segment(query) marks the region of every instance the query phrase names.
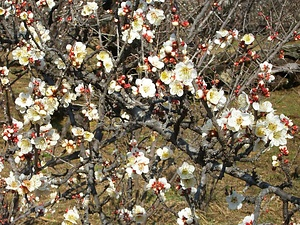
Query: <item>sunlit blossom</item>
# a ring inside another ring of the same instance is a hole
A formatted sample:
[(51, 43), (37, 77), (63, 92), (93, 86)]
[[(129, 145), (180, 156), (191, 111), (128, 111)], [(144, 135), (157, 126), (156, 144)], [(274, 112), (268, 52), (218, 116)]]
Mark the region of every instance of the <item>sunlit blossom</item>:
[(88, 16), (96, 12), (98, 8), (98, 6), (96, 2), (87, 2), (87, 4), (83, 6), (83, 8), (81, 12), (81, 15), (84, 16)]
[[(161, 69), (164, 67), (164, 63), (161, 61), (160, 60), (158, 56), (149, 56), (148, 59), (151, 64), (154, 68)], [(153, 69), (152, 69), (153, 72), (157, 71)]]
[(235, 132), (239, 131), (239, 130), (247, 127), (251, 127), (251, 126), (254, 122), (254, 118), (251, 114), (247, 113), (243, 113), (239, 110), (233, 109), (231, 112), (229, 118), (228, 116), (227, 128), (232, 131)]
[(224, 95), (224, 91), (222, 90), (223, 89), (219, 90), (215, 87), (212, 87), (207, 93), (206, 97), (209, 108), (210, 107), (214, 110), (212, 111), (217, 111), (219, 109), (223, 107), (226, 101), (226, 97)]
[(180, 177), (182, 179), (189, 179), (194, 177), (193, 173), (195, 169), (195, 167), (194, 166), (189, 164), (186, 162), (184, 162), (181, 167), (180, 166), (177, 170), (177, 173)]
[(138, 31), (131, 29), (126, 29), (128, 30), (124, 30), (122, 33), (122, 39), (123, 41), (128, 43), (130, 44), (136, 39), (140, 39), (140, 35)]
[(279, 167), (280, 165), (280, 161), (279, 161), (277, 156), (273, 155), (272, 158), (272, 166), (275, 167)]
[(159, 26), (161, 23), (165, 18), (164, 12), (163, 10), (152, 7), (151, 8), (150, 6), (149, 11), (146, 16), (146, 17), (149, 22), (149, 23), (154, 25)]
[(92, 103), (91, 103), (88, 105), (84, 108), (83, 108), (82, 112), (84, 116), (88, 118), (90, 121), (94, 120), (98, 120), (99, 118), (98, 110), (96, 105)]
[(182, 96), (184, 92), (183, 90), (184, 86), (183, 83), (177, 80), (172, 81), (169, 85), (170, 89), (170, 94), (172, 95), (176, 95), (180, 97)]
[(272, 108), (272, 103), (268, 101), (263, 101), (265, 102), (259, 102), (261, 103), (255, 102), (252, 104), (254, 109), (258, 111), (259, 112), (264, 112), (268, 113), (274, 111), (273, 106)]
[(68, 154), (72, 153), (77, 147), (76, 143), (72, 140), (64, 139), (62, 142), (62, 148), (63, 146), (66, 150)]
[(122, 86), (118, 84), (115, 80), (113, 80), (109, 83), (108, 90), (108, 94), (111, 94), (115, 92), (120, 92), (120, 91), (122, 88)]
[(132, 220), (133, 218), (132, 212), (130, 210), (122, 208), (123, 209), (118, 210), (119, 218), (122, 219), (122, 220), (127, 222)]
[(156, 152), (156, 153), (161, 159), (162, 160), (166, 160), (173, 156), (173, 152), (170, 148), (170, 147), (165, 146), (162, 148), (158, 148)]
[(155, 96), (156, 90), (155, 85), (151, 79), (147, 78), (142, 78), (144, 79), (138, 79), (136, 80), (136, 84), (138, 87), (139, 92), (144, 98), (153, 97)]
[(71, 61), (73, 66), (78, 67), (80, 67), (87, 53), (86, 49), (86, 45), (81, 42), (75, 42), (75, 44), (73, 45), (68, 44), (66, 47), (67, 51), (69, 51), (69, 57)]
[(180, 225), (194, 224), (196, 218), (197, 221), (197, 216), (195, 215), (194, 217), (191, 209), (192, 208), (188, 208), (188, 207), (184, 209), (182, 209), (182, 210), (178, 212), (178, 216), (179, 218), (177, 220), (177, 224)]
[(244, 41), (245, 44), (248, 45), (252, 44), (254, 42), (255, 38), (253, 34), (249, 33), (250, 34), (246, 34), (242, 37), (241, 41)]
[(32, 148), (32, 144), (30, 139), (28, 138), (23, 138), (17, 143), (19, 144), (17, 144), (20, 149), (20, 155), (27, 154), (30, 152), (31, 152)]
[(160, 78), (162, 82), (166, 84), (170, 84), (171, 83), (173, 79), (172, 76), (173, 76), (172, 71), (168, 70), (165, 70), (160, 73)]
[(72, 224), (70, 225), (75, 224), (77, 224), (78, 220), (79, 222), (80, 217), (79, 213), (76, 207), (74, 205), (73, 209), (68, 209), (66, 213), (64, 215), (64, 222), (66, 223), (62, 223), (62, 225), (64, 224), (68, 224), (68, 222)]
[(197, 73), (195, 69), (194, 68), (193, 62), (189, 60), (188, 60), (184, 62), (179, 62), (175, 67), (176, 80), (181, 81), (182, 81), (184, 85), (188, 85), (189, 84), (197, 77)]
[(4, 179), (6, 183), (6, 189), (11, 190), (16, 190), (14, 191), (18, 190), (21, 184), (17, 177), (16, 177), (12, 171), (10, 171), (10, 173), (9, 177), (5, 178)]

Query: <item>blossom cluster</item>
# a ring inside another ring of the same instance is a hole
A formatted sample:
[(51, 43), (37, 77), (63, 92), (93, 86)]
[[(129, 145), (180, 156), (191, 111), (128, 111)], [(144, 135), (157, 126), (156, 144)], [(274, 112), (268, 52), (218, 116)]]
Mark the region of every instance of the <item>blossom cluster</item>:
[(147, 218), (147, 214), (145, 208), (139, 205), (134, 205), (133, 209), (131, 211), (127, 209), (123, 208), (117, 211), (117, 213), (122, 221), (129, 222), (134, 221), (138, 224), (144, 223), (145, 222)]
[(0, 80), (2, 85), (4, 86), (8, 84), (9, 82), (8, 75), (9, 73), (9, 69), (5, 66), (1, 67), (0, 68)]
[(66, 47), (66, 49), (69, 53), (69, 58), (71, 62), (74, 67), (79, 68), (81, 65), (86, 55), (87, 55), (86, 46), (84, 43), (80, 42), (75, 42), (73, 45), (69, 44)]
[(85, 99), (86, 103), (84, 107), (83, 107), (81, 111), (83, 115), (91, 121), (93, 120), (97, 120), (99, 119), (99, 115), (98, 110), (96, 104), (95, 104), (91, 102), (94, 92), (92, 85), (90, 84), (87, 86), (82, 83), (79, 83), (75, 89), (75, 92), (77, 97), (83, 96)]
[(186, 207), (188, 208), (182, 209), (182, 210), (178, 212), (177, 224), (179, 225), (196, 224), (197, 224), (196, 222), (198, 218), (198, 216), (193, 214), (191, 208), (190, 208)]
[(179, 175), (180, 179), (180, 183), (177, 188), (179, 190), (184, 194), (192, 194), (196, 193), (196, 189), (195, 187), (196, 183), (196, 179), (194, 174), (195, 168), (193, 165), (189, 164), (186, 162), (184, 162), (181, 167), (180, 166), (177, 170), (177, 174)]
[(9, 177), (5, 178), (4, 179), (6, 183), (6, 189), (9, 190), (17, 191), (20, 195), (24, 195), (32, 192), (40, 188), (43, 188), (44, 176), (42, 173), (36, 174), (32, 176), (30, 178), (27, 176), (23, 174), (19, 175), (19, 176), (15, 174), (11, 171)]
[(101, 67), (103, 65), (105, 69), (105, 72), (110, 73), (110, 72), (113, 67), (113, 63), (112, 59), (109, 54), (109, 53), (105, 51), (101, 51), (96, 55), (98, 56), (96, 56), (99, 61), (98, 60), (97, 66)]
[(81, 13), (82, 16), (89, 16), (97, 11), (98, 7), (97, 3), (95, 2), (87, 2), (86, 5), (84, 5), (82, 10)]
[(133, 144), (131, 151), (127, 153), (127, 160), (128, 162), (126, 166), (126, 171), (129, 177), (135, 176), (136, 175), (147, 174), (149, 171), (149, 162), (150, 162), (149, 158), (146, 157), (144, 151), (140, 149), (136, 146), (136, 142), (135, 144)]
[[(126, 24), (121, 28), (123, 28), (122, 35), (122, 40), (128, 43), (132, 43), (136, 39), (141, 39), (141, 35), (147, 42), (152, 43), (154, 37), (155, 29), (151, 29), (150, 26), (159, 26), (164, 19), (165, 19), (165, 15), (163, 10), (152, 4), (152, 2), (146, 1), (148, 2), (141, 1), (141, 2), (137, 10), (134, 11), (130, 24)], [(118, 10), (118, 15), (123, 17), (127, 17), (131, 18), (132, 6), (133, 8), (131, 1), (125, 1), (120, 4), (121, 7)], [(160, 1), (155, 1), (158, 2)]]

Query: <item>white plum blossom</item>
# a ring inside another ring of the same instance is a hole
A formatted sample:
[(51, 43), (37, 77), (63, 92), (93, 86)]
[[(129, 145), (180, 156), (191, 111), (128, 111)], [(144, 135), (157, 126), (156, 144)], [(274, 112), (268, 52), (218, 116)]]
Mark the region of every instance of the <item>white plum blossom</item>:
[(46, 139), (43, 137), (37, 137), (31, 140), (32, 144), (34, 144), (36, 148), (42, 150), (46, 150), (46, 149), (48, 146)]
[(287, 138), (289, 138), (288, 131), (285, 127), (284, 129), (280, 130), (274, 132), (269, 135), (270, 143), (271, 148), (273, 146), (279, 146), (286, 145), (287, 143)]
[(160, 158), (162, 160), (166, 160), (172, 157), (173, 156), (173, 152), (170, 148), (170, 147), (165, 146), (162, 148), (157, 149), (156, 153)]
[(159, 178), (158, 180), (155, 178), (150, 179), (147, 185), (146, 184), (146, 189), (148, 190), (152, 189), (153, 191), (156, 195), (161, 194), (165, 192), (170, 189), (171, 186), (167, 181), (165, 177), (161, 177), (163, 178)]
[(127, 13), (131, 11), (132, 4), (131, 1), (123, 1), (121, 4), (121, 8), (118, 8), (118, 15), (121, 16), (125, 16), (126, 14)]
[(9, 177), (5, 178), (4, 179), (6, 183), (6, 189), (11, 190), (13, 190), (17, 191), (19, 189), (21, 184), (17, 177), (16, 177), (12, 171), (10, 171), (10, 173)]
[(252, 115), (248, 113), (244, 113), (239, 110), (233, 109), (231, 112), (229, 118), (228, 116), (227, 127), (228, 129), (233, 131), (234, 132), (240, 131), (238, 130), (248, 127), (252, 127), (250, 126), (254, 123), (254, 119)]
[(264, 120), (259, 120), (256, 122), (255, 129), (255, 135), (260, 138), (268, 137), (267, 136), (268, 132), (269, 134), (267, 127), (267, 122)]
[[(97, 59), (102, 61), (102, 65), (104, 66), (106, 72), (109, 73), (113, 67), (113, 63), (112, 59), (108, 53), (109, 52), (104, 51), (100, 51), (97, 55)], [(101, 63), (96, 64), (99, 66), (100, 64)]]
[(172, 81), (169, 85), (170, 89), (170, 94), (172, 95), (176, 95), (180, 97), (182, 96), (184, 92), (183, 90), (184, 86), (183, 83), (177, 80)]
[(118, 192), (115, 187), (115, 185), (111, 178), (107, 178), (109, 182), (109, 186), (106, 190), (106, 191), (108, 194), (108, 195), (117, 199), (121, 196), (122, 192)]
[(187, 208), (189, 207), (185, 208), (178, 212), (178, 217), (180, 218), (177, 218), (177, 224), (180, 225), (194, 224), (196, 218), (197, 221), (197, 216), (195, 215), (194, 217), (191, 209), (192, 208)]
[(77, 147), (76, 143), (72, 140), (64, 139), (62, 142), (62, 147), (65, 148), (68, 154), (72, 153)]
[(194, 166), (189, 164), (186, 162), (184, 162), (181, 167), (180, 166), (177, 170), (177, 173), (180, 177), (182, 179), (189, 179), (194, 177), (193, 173), (195, 169), (195, 167)]
[(109, 83), (108, 90), (108, 94), (111, 94), (115, 92), (120, 92), (120, 91), (122, 88), (123, 87), (116, 82), (118, 81), (113, 80)]
[(253, 108), (259, 112), (263, 112), (268, 113), (275, 111), (274, 110), (272, 106), (272, 103), (268, 101), (263, 101), (265, 102), (259, 102), (261, 103), (255, 102), (252, 104)]
[(172, 82), (173, 78), (173, 72), (169, 70), (165, 70), (161, 72), (160, 75), (160, 80), (165, 84), (170, 84)]
[(279, 161), (277, 156), (275, 155), (273, 155), (272, 158), (272, 166), (275, 167), (279, 167), (280, 165), (280, 161)]
[(205, 95), (203, 90), (202, 89), (198, 89), (195, 93), (195, 98), (198, 99), (202, 99)]
[(43, 177), (43, 174), (41, 173), (38, 174), (36, 174), (31, 177), (30, 180), (26, 179), (24, 179), (22, 180), (21, 189), (18, 190), (18, 192), (24, 194), (22, 193), (32, 192), (42, 186), (41, 178)]
[(12, 52), (12, 56), (14, 60), (18, 60), (20, 65), (25, 66), (29, 64), (29, 61), (30, 55), (26, 46), (21, 46), (23, 47), (18, 47), (14, 50)]
[(140, 39), (140, 35), (138, 31), (131, 29), (126, 29), (128, 30), (124, 30), (122, 33), (122, 39), (123, 41), (128, 43), (130, 44), (134, 41), (132, 40), (139, 39)]
[(77, 224), (78, 220), (79, 222), (80, 217), (79, 213), (76, 207), (74, 205), (73, 209), (68, 209), (66, 213), (64, 215), (64, 222), (63, 220), (62, 225), (70, 225)]
[(190, 177), (192, 178), (185, 179), (181, 179), (180, 181), (180, 185), (181, 185), (183, 189), (187, 189), (192, 188), (196, 185), (196, 178), (194, 177)]
[(23, 139), (19, 140), (18, 144), (17, 144), (20, 149), (19, 156), (23, 156), (22, 155), (30, 153), (32, 149), (32, 144), (30, 139), (28, 138), (21, 138)]
[(175, 68), (176, 80), (181, 81), (182, 81), (184, 85), (188, 85), (192, 83), (192, 82), (197, 76), (197, 72), (194, 68), (194, 65), (192, 61), (188, 60), (184, 61), (186, 62), (180, 62), (176, 64)]
[(151, 30), (145, 27), (143, 27), (142, 31), (142, 35), (146, 40), (147, 41), (150, 43), (153, 43), (153, 39), (155, 38), (155, 30)]
[(144, 153), (137, 148), (133, 148), (132, 151), (127, 153), (127, 159), (128, 161), (126, 171), (129, 177), (133, 176), (135, 174), (141, 175), (143, 173), (148, 173), (149, 171), (149, 167), (148, 165), (150, 161), (149, 158), (145, 157)]
[(86, 117), (91, 121), (94, 120), (98, 120), (99, 118), (98, 109), (97, 111), (97, 106), (95, 104), (91, 103), (88, 105), (84, 108), (83, 107), (82, 114)]
[(266, 60), (265, 62), (261, 63), (260, 66), (261, 71), (268, 73), (270, 73), (272, 69), (273, 65), (272, 64), (267, 62)]
[(248, 45), (252, 44), (254, 42), (255, 38), (253, 34), (251, 33), (247, 34), (246, 34), (242, 37), (241, 41), (244, 41), (245, 44)]
[(5, 66), (1, 67), (0, 68), (0, 78), (2, 85), (7, 85), (9, 82), (8, 75), (9, 71), (7, 67)]
[(147, 218), (147, 214), (145, 208), (143, 208), (143, 207), (139, 205), (135, 205), (132, 210), (132, 214), (133, 218), (136, 223), (140, 223), (141, 224), (145, 222)]
[(157, 69), (162, 69), (164, 67), (164, 63), (161, 61), (160, 60), (158, 56), (149, 56), (148, 59), (151, 64), (154, 68), (152, 68), (152, 71), (155, 72), (157, 67)]
[(96, 12), (98, 8), (98, 6), (96, 2), (87, 2), (87, 4), (83, 6), (83, 8), (81, 12), (81, 15), (84, 16), (88, 16)]
[(59, 58), (57, 58), (54, 60), (54, 64), (56, 65), (58, 69), (63, 70), (67, 67), (66, 66), (64, 62), (61, 58), (57, 57)]
[(132, 220), (133, 218), (132, 212), (130, 210), (122, 208), (123, 209), (118, 210), (119, 218), (127, 222)]
[(253, 224), (254, 218), (254, 214), (249, 215), (251, 216), (247, 216), (243, 219), (242, 223), (237, 224), (239, 225), (249, 225)]
[(131, 29), (134, 31), (138, 32), (142, 31), (144, 22), (144, 20), (142, 16), (143, 12), (140, 12), (139, 9), (138, 10), (134, 12), (134, 14), (133, 18), (134, 18), (131, 24)]
[(91, 142), (93, 140), (94, 136), (94, 134), (90, 132), (86, 131), (84, 131), (83, 137), (85, 141)]
[(228, 30), (219, 30), (221, 31), (216, 31), (216, 39), (214, 39), (214, 43), (218, 45), (222, 48), (224, 48), (231, 44), (232, 42), (233, 37), (229, 32)]
[(25, 112), (25, 108), (30, 106), (33, 105), (34, 102), (31, 95), (28, 93), (21, 92), (18, 97), (19, 98), (16, 98), (15, 102), (16, 104), (19, 108), (21, 112)]
[(141, 175), (143, 173), (147, 173), (149, 172), (149, 168), (148, 163), (149, 165), (149, 159), (147, 157), (143, 156), (138, 156), (140, 157), (136, 157), (134, 164), (132, 166), (133, 171), (137, 174)]
[(245, 197), (243, 195), (239, 194), (235, 191), (232, 191), (232, 194), (227, 196), (226, 195), (226, 200), (228, 204), (229, 209), (233, 210), (237, 209), (241, 209), (242, 207), (242, 202), (244, 201)]
[(224, 96), (224, 92), (221, 88), (221, 90), (219, 90), (215, 87), (212, 87), (207, 93), (206, 97), (208, 106), (214, 110), (212, 111), (216, 111), (223, 107), (226, 102), (226, 97)]
[(156, 90), (155, 85), (151, 79), (147, 78), (141, 78), (143, 79), (138, 79), (136, 80), (136, 84), (138, 87), (139, 92), (142, 96), (143, 98), (154, 97), (156, 92)]
[(159, 26), (161, 23), (165, 18), (164, 12), (163, 10), (152, 7), (149, 7), (149, 11), (146, 16), (146, 17), (149, 22), (149, 23), (154, 25)]
[(80, 67), (87, 53), (86, 49), (86, 45), (84, 43), (80, 42), (75, 42), (75, 44), (73, 46), (69, 44), (66, 46), (66, 50), (69, 51), (69, 57), (71, 61), (73, 66), (78, 67)]
[(78, 137), (79, 136), (83, 136), (84, 134), (84, 129), (80, 127), (74, 127), (71, 129), (71, 133), (72, 132), (74, 136)]

